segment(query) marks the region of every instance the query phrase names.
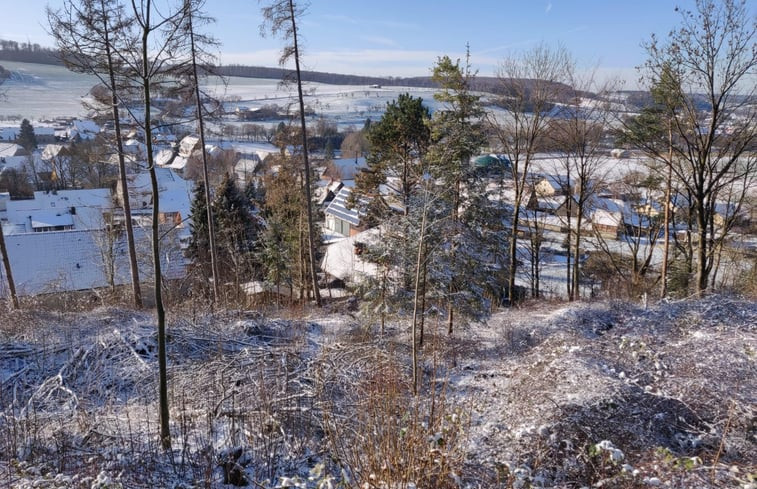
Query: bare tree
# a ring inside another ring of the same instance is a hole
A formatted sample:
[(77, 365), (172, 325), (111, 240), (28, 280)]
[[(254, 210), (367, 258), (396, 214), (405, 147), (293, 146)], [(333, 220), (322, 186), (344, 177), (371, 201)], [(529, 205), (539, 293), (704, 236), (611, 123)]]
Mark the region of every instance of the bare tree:
[(757, 139), (757, 108), (753, 103), (757, 88), (753, 80), (757, 59), (755, 40), (757, 36), (757, 22), (742, 0), (697, 0), (695, 11), (680, 10), (681, 24), (663, 41), (653, 36), (645, 46), (648, 58), (642, 70), (648, 80), (660, 80), (672, 71), (679, 83), (668, 88), (678, 91), (674, 99), (681, 102), (672, 120), (672, 173), (691, 197), (691, 209), (695, 220), (696, 290), (701, 293), (710, 286), (709, 279), (715, 263), (715, 251), (730, 229), (722, 226), (717, 236), (714, 223), (719, 199), (734, 182), (742, 182), (739, 192), (742, 198), (755, 181), (757, 170), (757, 160), (751, 151)]
[(303, 15), (306, 7), (292, 0), (277, 0), (262, 9), (265, 22), (261, 27), (261, 33), (265, 34), (267, 27), (275, 35), (279, 35), (292, 43), (285, 46), (279, 61), (282, 66), (290, 59), (294, 59), (299, 106), (299, 115), (301, 128), (302, 150), (304, 169), (304, 187), (307, 211), (309, 269), (313, 292), (317, 306), (321, 307), (321, 301), (316, 262), (314, 221), (311, 191), (311, 171), (309, 159), (304, 100), (300, 64), (300, 51), (298, 37), (297, 19)]
[[(203, 104), (199, 84), (197, 65), (197, 49), (195, 43), (195, 33), (193, 25), (193, 13), (192, 0), (187, 0), (185, 5), (187, 20), (187, 28), (190, 41), (191, 64), (192, 78), (196, 100), (198, 125), (200, 145), (200, 149), (202, 160), (202, 170), (204, 189), (206, 202), (211, 202), (211, 195), (208, 171), (207, 151), (205, 145), (205, 137), (203, 113)], [(208, 242), (210, 250), (211, 267), (213, 282), (213, 293), (214, 301), (218, 303), (219, 295), (219, 275), (215, 228), (212, 210), (212, 205), (206, 205), (206, 216), (208, 228)]]
[(649, 85), (653, 104), (643, 108), (638, 115), (622, 121), (621, 142), (627, 142), (640, 149), (650, 158), (650, 168), (657, 172), (662, 167), (665, 179), (663, 256), (660, 281), (661, 285), (660, 295), (664, 298), (668, 292), (668, 282), (670, 254), (670, 233), (673, 207), (672, 202), (674, 154), (673, 148), (674, 138), (674, 122), (682, 103), (681, 83), (674, 68), (668, 65), (662, 67), (660, 73), (651, 75), (646, 81)]
[(561, 152), (560, 182), (568, 193), (566, 197), (567, 212), (568, 250), (567, 282), (568, 299), (572, 301), (580, 297), (580, 275), (582, 232), (592, 199), (604, 178), (603, 171), (606, 166), (606, 151), (602, 145), (602, 138), (608, 129), (611, 113), (607, 97), (613, 88), (610, 83), (601, 84), (596, 81), (594, 70), (582, 76), (576, 69), (575, 64), (568, 67), (568, 82), (571, 87), (567, 90), (568, 104), (560, 108), (561, 115), (550, 123), (550, 131), (549, 138), (553, 140)]
[(122, 87), (117, 82), (117, 71), (120, 65), (116, 53), (118, 49), (125, 49), (125, 36), (134, 18), (124, 15), (123, 6), (118, 0), (66, 0), (62, 9), (57, 11), (48, 8), (47, 13), (50, 29), (66, 66), (74, 71), (96, 75), (109, 92), (118, 158), (119, 181), (123, 191), (122, 203), (128, 247), (134, 307), (142, 308), (142, 299), (129, 196), (127, 184), (124, 151), (122, 143), (120, 119), (120, 91)]
[(511, 304), (515, 297), (515, 281), (517, 266), (517, 245), (520, 211), (527, 185), (528, 174), (539, 145), (549, 126), (549, 113), (566, 87), (562, 83), (566, 78), (568, 68), (571, 62), (567, 51), (562, 47), (551, 49), (541, 44), (519, 55), (507, 58), (501, 63), (498, 73), (500, 89), (503, 94), (497, 104), (505, 111), (502, 117), (491, 117), (491, 127), (499, 147), (511, 161), (514, 192), (513, 211), (509, 251), (508, 298)]
[(185, 26), (187, 10), (184, 2), (173, 5), (162, 5), (159, 10), (151, 0), (131, 0), (131, 13), (134, 23), (128, 48), (118, 52), (126, 74), (136, 86), (141, 88), (144, 107), (141, 126), (145, 136), (147, 167), (150, 175), (152, 204), (151, 229), (151, 242), (154, 277), (154, 297), (157, 317), (159, 381), (160, 427), (160, 440), (163, 449), (171, 449), (167, 380), (166, 343), (166, 314), (162, 292), (160, 216), (160, 191), (154, 156), (153, 143), (154, 121), (152, 114), (152, 98), (154, 93), (169, 85), (174, 85), (178, 79), (186, 79), (187, 62), (189, 50), (187, 43)]

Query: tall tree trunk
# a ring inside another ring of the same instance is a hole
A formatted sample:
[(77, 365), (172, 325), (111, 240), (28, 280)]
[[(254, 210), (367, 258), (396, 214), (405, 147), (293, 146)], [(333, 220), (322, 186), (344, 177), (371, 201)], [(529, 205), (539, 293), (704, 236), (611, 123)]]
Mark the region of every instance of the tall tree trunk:
[(705, 205), (701, 200), (697, 206), (697, 242), (698, 246), (697, 253), (697, 272), (696, 293), (701, 294), (708, 288), (708, 270), (707, 266), (708, 252), (708, 229), (707, 222), (704, 215), (705, 211)]
[(13, 309), (19, 309), (19, 302), (15, 287), (15, 283), (13, 277), (12, 270), (2, 229), (0, 225), (0, 252), (3, 258), (3, 263), (8, 284), (11, 301)]
[(289, 0), (289, 8), (291, 16), (293, 40), (294, 57), (296, 70), (302, 141), (303, 155), (305, 175), (305, 193), (307, 209), (308, 245), (310, 274), (312, 281), (312, 287), (315, 300), (318, 307), (322, 305), (315, 259), (316, 258), (315, 247), (313, 215), (311, 189), (311, 170), (309, 161), (304, 102), (302, 86), (298, 40), (293, 0)]
[(150, 69), (148, 57), (149, 51), (148, 37), (151, 31), (150, 24), (150, 18), (151, 0), (146, 0), (146, 16), (143, 28), (142, 43), (142, 76), (144, 104), (144, 125), (147, 162), (151, 181), (152, 199), (152, 254), (154, 269), (154, 297), (156, 309), (158, 333), (159, 400), (159, 410), (160, 440), (163, 450), (169, 450), (171, 446), (168, 397), (165, 311), (162, 296), (162, 282), (160, 256), (159, 213), (159, 188), (156, 169), (153, 156), (151, 118)]
[(568, 300), (570, 301), (574, 301), (573, 280), (572, 253), (571, 250), (571, 238), (572, 226), (571, 222), (572, 212), (572, 206), (571, 199), (569, 199), (567, 213), (568, 213), (567, 236), (565, 242), (567, 243), (566, 258), (566, 284)]
[(422, 270), (423, 252), (427, 213), (426, 203), (424, 203), (417, 255), (415, 272), (414, 301), (413, 316), (411, 332), (412, 350), (412, 372), (413, 394), (417, 396), (418, 390), (418, 350), (419, 346), (417, 340), (418, 318), (419, 314), (423, 315), (425, 311), (420, 310), (420, 298), (421, 288), (420, 286)]
[(204, 126), (202, 110), (202, 105), (196, 61), (196, 55), (193, 26), (192, 21), (192, 11), (191, 2), (187, 1), (185, 8), (188, 21), (190, 40), (192, 71), (197, 108), (198, 125), (202, 159), (202, 167), (204, 183), (204, 190), (206, 202), (206, 214), (211, 263), (211, 267), (213, 282), (213, 299), (216, 304), (219, 300), (219, 285), (220, 281), (217, 252), (215, 226), (213, 217), (211, 195), (208, 171), (207, 155), (206, 151), (204, 133)]
[(672, 189), (673, 154), (672, 133), (672, 121), (668, 119), (668, 138), (669, 140), (666, 183), (664, 218), (664, 231), (663, 258), (661, 270), (661, 298), (665, 298), (667, 295), (668, 269), (670, 240), (670, 221)]
[[(519, 226), (520, 201), (516, 195), (516, 201), (514, 205), (514, 209), (511, 227), (511, 232), (509, 248), (509, 259), (508, 284), (508, 297), (509, 305), (512, 306), (515, 300), (515, 282), (517, 267), (517, 242)], [(518, 189), (516, 187), (516, 194), (518, 193)]]
[(119, 103), (111, 45), (107, 13), (104, 0), (100, 1), (102, 17), (108, 72), (110, 84), (112, 110), (118, 157), (119, 179), (122, 191), (122, 206), (124, 214), (132, 289), (134, 307), (140, 309), (143, 305), (139, 273), (131, 211), (122, 138), (121, 133)]
[[(421, 304), (420, 308), (421, 312), (419, 323), (420, 334), (419, 335), (419, 347), (422, 347), (424, 342), (425, 319), (426, 303), (426, 295), (428, 263), (427, 259), (428, 255), (427, 247), (424, 242), (423, 253), (423, 270), (421, 282)], [(438, 317), (437, 319), (437, 325), (438, 323)]]
[(580, 205), (576, 212), (577, 216), (575, 232), (574, 252), (572, 281), (573, 283), (571, 293), (571, 300), (580, 300), (581, 295), (580, 290), (580, 252), (581, 232), (580, 228), (582, 223), (582, 210)]
[[(454, 283), (456, 263), (456, 251), (459, 226), (459, 212), (461, 189), (461, 183), (459, 177), (455, 184), (455, 193), (452, 213), (453, 227), (453, 234), (451, 246), (451, 266), (452, 274), (449, 285), (448, 292), (448, 316), (447, 320), (448, 326), (448, 335), (452, 335), (453, 331), (454, 317), (454, 300), (455, 287)], [(461, 167), (466, 163), (461, 162)]]

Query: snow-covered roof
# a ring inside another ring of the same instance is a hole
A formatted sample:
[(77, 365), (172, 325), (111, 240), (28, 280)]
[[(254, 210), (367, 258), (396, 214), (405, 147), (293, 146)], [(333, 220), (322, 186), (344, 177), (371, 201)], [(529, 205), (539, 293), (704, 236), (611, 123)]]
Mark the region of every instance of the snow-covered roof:
[(235, 172), (239, 175), (251, 175), (257, 170), (260, 163), (260, 159), (242, 158), (235, 164), (234, 168)]
[(0, 140), (13, 141), (17, 139), (17, 136), (20, 131), (20, 127), (0, 127)]
[(62, 211), (36, 211), (31, 217), (31, 225), (32, 229), (36, 229), (50, 227), (69, 226), (73, 226), (74, 224), (73, 216), (66, 210)]
[(29, 154), (23, 147), (17, 144), (13, 143), (0, 143), (0, 157), (8, 157), (25, 156)]
[[(102, 230), (70, 230), (66, 231), (13, 234), (6, 233), (6, 244), (13, 271), (17, 291), (18, 295), (30, 295), (51, 292), (88, 289), (108, 286), (107, 276), (105, 272), (107, 265), (103, 256), (104, 247), (111, 247), (115, 252), (115, 274), (114, 281), (117, 285), (129, 283), (130, 279), (126, 238), (124, 234), (119, 235), (114, 243), (110, 243), (104, 236)], [(167, 278), (176, 279), (184, 276), (187, 263), (179, 246), (165, 246), (161, 256), (163, 272)], [(139, 249), (150, 245), (149, 231), (135, 226), (135, 239)], [(151, 256), (147, 253), (138, 253), (139, 266), (143, 273), (151, 273)], [(4, 280), (0, 266), (0, 282)]]
[(7, 170), (13, 169), (17, 170), (21, 170), (26, 164), (28, 160), (29, 156), (13, 156), (9, 157), (0, 157), (0, 174)]
[(125, 152), (133, 154), (146, 153), (146, 145), (136, 139), (129, 139), (123, 143), (123, 148)]
[(63, 190), (52, 192), (40, 191), (34, 192), (34, 199), (11, 200), (6, 203), (6, 216), (8, 223), (14, 225), (13, 232), (32, 232), (35, 228), (65, 226), (72, 226), (76, 229), (101, 229), (104, 223), (102, 213), (112, 208), (111, 193), (109, 189), (87, 189), (85, 190)]
[(349, 238), (342, 239), (327, 246), (324, 255), (321, 266), (322, 270), (332, 276), (339, 279), (351, 282), (355, 282), (360, 281), (361, 277), (377, 275), (377, 268), (375, 264), (361, 259), (355, 252), (356, 244), (361, 243), (369, 245), (380, 241), (381, 232), (380, 228), (373, 228), (357, 234)]
[(357, 209), (355, 208), (351, 209), (347, 207), (347, 202), (351, 194), (351, 189), (345, 185), (339, 191), (333, 200), (329, 205), (325, 211), (325, 213), (347, 222), (354, 226), (358, 226), (360, 222), (360, 217)]
[[(156, 167), (156, 173), (159, 189), (159, 211), (164, 213), (177, 212), (182, 219), (187, 219), (190, 215), (191, 204), (194, 185), (192, 181), (183, 179), (169, 168)], [(143, 171), (138, 173), (126, 175), (129, 182), (129, 193), (134, 210), (144, 210), (152, 208), (152, 197), (151, 182), (149, 172)], [(190, 232), (187, 226), (182, 226), (186, 233)]]
[(67, 146), (59, 144), (47, 144), (44, 148), (42, 152), (42, 160), (50, 160), (59, 156), (67, 151)]
[(273, 144), (260, 142), (234, 142), (230, 144), (235, 152), (246, 155), (256, 154), (262, 161), (265, 157), (271, 154), (280, 154), (280, 149)]
[(556, 196), (539, 196), (537, 193), (536, 197), (538, 204), (539, 209), (544, 209), (557, 210), (565, 204), (569, 196), (564, 196), (560, 195)]
[(95, 138), (100, 131), (99, 126), (94, 121), (88, 120), (75, 120), (67, 131), (67, 137), (72, 140), (78, 138), (82, 140), (90, 140)]
[(159, 166), (165, 166), (169, 165), (172, 161), (174, 157), (174, 151), (169, 149), (163, 149), (158, 152), (154, 157), (155, 163)]
[(363, 157), (359, 158), (337, 158), (332, 160), (332, 164), (338, 175), (329, 175), (333, 178), (336, 178), (343, 181), (346, 180), (353, 180), (358, 172), (362, 169), (367, 167), (366, 158)]
[(188, 158), (192, 153), (195, 148), (199, 142), (199, 137), (195, 136), (186, 136), (179, 142), (179, 147), (178, 154), (184, 158)]
[(596, 224), (619, 227), (624, 225), (637, 226), (644, 226), (644, 217), (635, 211), (631, 203), (619, 199), (597, 198), (593, 202), (593, 211), (591, 217), (591, 221)]

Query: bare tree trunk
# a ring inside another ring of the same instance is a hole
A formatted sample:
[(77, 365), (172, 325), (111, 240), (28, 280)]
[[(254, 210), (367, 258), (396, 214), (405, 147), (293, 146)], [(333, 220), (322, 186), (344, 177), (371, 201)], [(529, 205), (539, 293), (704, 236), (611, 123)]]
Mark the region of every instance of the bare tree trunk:
[[(515, 300), (515, 282), (517, 267), (517, 236), (519, 229), (519, 225), (520, 203), (516, 196), (516, 202), (514, 206), (513, 218), (511, 226), (511, 232), (509, 250), (509, 260), (508, 285), (508, 297), (509, 305), (512, 306)], [(516, 194), (519, 192), (516, 188)]]
[(205, 149), (204, 127), (201, 96), (199, 86), (196, 61), (196, 55), (193, 26), (192, 21), (192, 9), (191, 4), (188, 0), (186, 4), (190, 41), (192, 70), (197, 108), (197, 112), (202, 159), (202, 167), (204, 183), (204, 190), (206, 202), (206, 215), (208, 228), (208, 232), (213, 283), (213, 296), (215, 304), (219, 302), (219, 284), (220, 280), (219, 275), (216, 241), (215, 226), (213, 217), (206, 148)]
[[(427, 272), (428, 271), (427, 248), (424, 243), (423, 260), (422, 259), (423, 266), (423, 270), (421, 282), (421, 306), (420, 304), (421, 313), (419, 323), (420, 331), (418, 345), (422, 348), (424, 341), (425, 320), (426, 302)], [(437, 325), (438, 323), (438, 316), (437, 318)]]
[[(451, 268), (453, 272), (448, 289), (448, 316), (447, 320), (448, 326), (448, 335), (452, 335), (453, 331), (454, 317), (454, 308), (453, 299), (455, 291), (454, 280), (454, 272), (456, 265), (456, 251), (457, 243), (455, 239), (459, 229), (459, 209), (461, 197), (461, 184), (459, 178), (455, 183), (455, 193), (452, 214), (454, 234), (452, 239), (451, 250)], [(461, 162), (461, 168), (465, 163), (467, 162)]]
[(573, 281), (572, 253), (571, 250), (571, 235), (572, 227), (571, 220), (573, 212), (572, 211), (572, 198), (567, 199), (567, 236), (565, 242), (567, 243), (566, 258), (566, 284), (568, 300), (573, 301), (574, 300)]
[(417, 334), (418, 314), (424, 315), (424, 311), (419, 311), (420, 291), (420, 284), (422, 271), (423, 252), (427, 213), (426, 204), (424, 203), (417, 255), (415, 275), (414, 298), (414, 305), (412, 327), (411, 333), (412, 349), (412, 370), (413, 394), (417, 396), (418, 390), (418, 350), (419, 346), (416, 339)]
[(571, 290), (571, 295), (570, 300), (580, 300), (581, 295), (580, 290), (580, 249), (581, 233), (580, 229), (582, 221), (582, 209), (578, 208), (577, 211), (577, 216), (575, 232), (574, 254), (572, 280), (573, 284)]
[(708, 232), (707, 225), (704, 214), (705, 205), (701, 203), (697, 207), (697, 246), (697, 272), (696, 293), (701, 294), (707, 289), (708, 283), (707, 263), (708, 255), (708, 245), (707, 236)]
[(19, 303), (15, 287), (15, 284), (12, 273), (12, 268), (10, 262), (4, 237), (1, 225), (0, 228), (0, 253), (2, 253), (4, 267), (7, 280), (13, 309), (19, 309)]
[(661, 298), (665, 298), (667, 295), (668, 269), (670, 240), (670, 220), (672, 188), (673, 147), (672, 140), (672, 121), (668, 120), (668, 129), (669, 149), (668, 154), (666, 183), (664, 218), (664, 230), (663, 259), (661, 269)]
[(159, 187), (153, 154), (152, 141), (150, 83), (151, 77), (148, 57), (149, 51), (148, 37), (151, 31), (150, 18), (151, 0), (146, 0), (145, 16), (142, 37), (142, 77), (144, 104), (144, 125), (147, 162), (151, 181), (152, 199), (152, 254), (154, 269), (154, 297), (156, 309), (158, 333), (159, 400), (160, 443), (164, 450), (169, 450), (171, 446), (168, 397), (165, 311), (162, 296), (162, 281), (160, 257), (159, 212)]
[(322, 305), (315, 259), (315, 248), (313, 215), (311, 189), (311, 170), (309, 161), (304, 102), (300, 66), (300, 60), (294, 7), (293, 0), (288, 0), (291, 17), (293, 41), (294, 56), (296, 71), (302, 139), (304, 167), (305, 173), (305, 193), (307, 209), (308, 243), (309, 261), (310, 273), (312, 281), (312, 287), (315, 300), (318, 307)]
[(130, 200), (126, 175), (126, 169), (121, 132), (119, 103), (110, 38), (110, 30), (108, 24), (108, 18), (104, 0), (100, 1), (103, 25), (104, 45), (106, 53), (108, 73), (110, 83), (112, 112), (114, 120), (114, 127), (118, 156), (119, 180), (122, 190), (122, 199), (129, 257), (129, 263), (132, 286), (133, 301), (135, 308), (142, 308), (143, 304), (141, 290), (138, 265), (131, 214)]

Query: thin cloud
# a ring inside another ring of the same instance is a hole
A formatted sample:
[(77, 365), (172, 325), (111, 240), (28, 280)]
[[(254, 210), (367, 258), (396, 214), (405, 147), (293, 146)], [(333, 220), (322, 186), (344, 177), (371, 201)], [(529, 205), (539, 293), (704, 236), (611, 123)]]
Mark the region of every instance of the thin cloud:
[(548, 2), (545, 8), (545, 13), (548, 14), (549, 14), (552, 9), (553, 4), (551, 3), (553, 2)]
[(326, 20), (337, 22), (352, 24), (358, 24), (362, 22), (357, 18), (341, 14), (323, 14), (322, 17)]
[(565, 32), (568, 34), (585, 31), (586, 29), (587, 31), (588, 27), (587, 25), (579, 25)]
[(538, 39), (525, 39), (527, 40), (518, 41), (511, 43), (497, 46), (478, 51), (478, 53), (483, 54), (487, 54), (494, 53), (502, 51), (507, 51), (517, 47), (524, 46), (538, 42)]
[(389, 47), (399, 47), (399, 44), (395, 40), (388, 38), (380, 36), (359, 36), (364, 41), (374, 44)]
[(321, 17), (325, 20), (331, 22), (354, 25), (372, 26), (376, 26), (384, 28), (407, 30), (417, 30), (421, 27), (418, 24), (391, 20), (382, 20), (366, 19), (340, 14), (322, 14)]

